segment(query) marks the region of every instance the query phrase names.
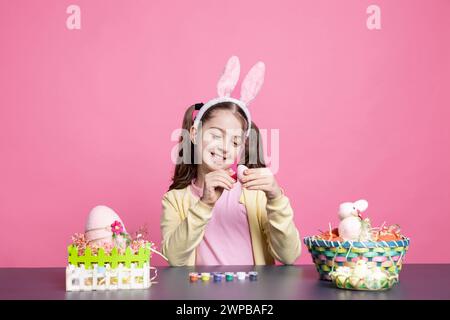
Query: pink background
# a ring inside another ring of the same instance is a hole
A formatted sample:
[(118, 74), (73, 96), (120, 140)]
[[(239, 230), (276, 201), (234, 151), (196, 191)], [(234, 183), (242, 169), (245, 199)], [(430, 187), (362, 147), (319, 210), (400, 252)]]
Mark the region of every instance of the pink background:
[[(97, 204), (105, 204), (117, 210), (130, 231), (145, 223), (149, 224), (152, 239), (160, 244), (159, 222), (162, 196), (169, 186), (173, 165), (170, 160), (172, 130), (180, 126), (183, 112), (190, 104), (215, 97), (215, 84), (227, 58), (233, 54), (241, 57), (242, 71), (246, 73), (257, 60), (266, 61), (267, 75), (263, 90), (252, 106), (254, 120), (262, 128), (280, 128), (280, 169), (276, 177), (288, 194), (295, 212), (295, 220), (302, 236), (314, 234), (320, 229), (326, 229), (329, 221), (337, 225), (337, 208), (340, 202), (365, 198), (369, 200), (368, 214), (376, 225), (384, 221), (400, 224), (404, 233), (413, 239), (407, 263), (450, 263), (450, 252), (441, 248), (447, 241), (450, 206), (450, 87), (450, 1), (249, 1), (0, 1), (0, 266), (65, 266), (66, 247), (73, 232), (82, 232), (88, 211)], [(366, 7), (373, 3), (381, 6), (382, 30), (370, 32), (366, 27)], [(70, 31), (65, 26), (67, 6), (73, 3), (81, 7), (81, 30)], [(305, 250), (297, 263), (310, 263), (310, 255)], [(153, 264), (165, 264), (157, 256)]]

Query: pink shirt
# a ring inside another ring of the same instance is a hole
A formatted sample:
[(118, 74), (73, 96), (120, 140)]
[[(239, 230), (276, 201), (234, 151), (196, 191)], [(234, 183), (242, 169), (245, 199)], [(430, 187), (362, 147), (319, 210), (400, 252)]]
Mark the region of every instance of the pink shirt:
[[(196, 265), (254, 265), (252, 246), (248, 220), (245, 205), (239, 202), (241, 194), (241, 184), (238, 180), (230, 191), (224, 190), (222, 194), (213, 207), (212, 216), (206, 227), (203, 239), (197, 248), (196, 253)], [(191, 183), (191, 191), (195, 197), (200, 198), (203, 190), (195, 185), (195, 178)]]

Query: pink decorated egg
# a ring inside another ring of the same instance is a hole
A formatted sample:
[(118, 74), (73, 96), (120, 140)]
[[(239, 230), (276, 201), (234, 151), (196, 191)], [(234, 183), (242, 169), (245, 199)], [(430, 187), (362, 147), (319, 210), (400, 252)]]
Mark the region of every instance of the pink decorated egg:
[(106, 244), (113, 245), (113, 233), (111, 229), (111, 225), (117, 220), (123, 227), (123, 231), (126, 232), (124, 225), (122, 221), (116, 212), (110, 208), (104, 205), (100, 205), (95, 207), (90, 211), (85, 227), (85, 233), (86, 241), (91, 244), (101, 245)]

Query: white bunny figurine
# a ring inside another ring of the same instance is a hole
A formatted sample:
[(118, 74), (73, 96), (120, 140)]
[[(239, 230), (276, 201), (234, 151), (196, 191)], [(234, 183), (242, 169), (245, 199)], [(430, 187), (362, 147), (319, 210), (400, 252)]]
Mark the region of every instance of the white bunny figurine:
[(339, 210), (338, 214), (341, 221), (338, 228), (339, 236), (345, 241), (362, 241), (361, 236), (363, 229), (363, 221), (361, 215), (368, 207), (368, 202), (365, 200), (359, 200), (355, 202), (347, 202), (340, 204)]

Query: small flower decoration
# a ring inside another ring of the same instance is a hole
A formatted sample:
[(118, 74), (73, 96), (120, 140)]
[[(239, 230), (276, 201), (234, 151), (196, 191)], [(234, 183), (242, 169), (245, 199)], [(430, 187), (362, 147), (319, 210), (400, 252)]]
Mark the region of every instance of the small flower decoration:
[(119, 221), (114, 221), (112, 225), (111, 223), (111, 231), (112, 231), (114, 235), (118, 235), (123, 233), (124, 229), (122, 223)]

